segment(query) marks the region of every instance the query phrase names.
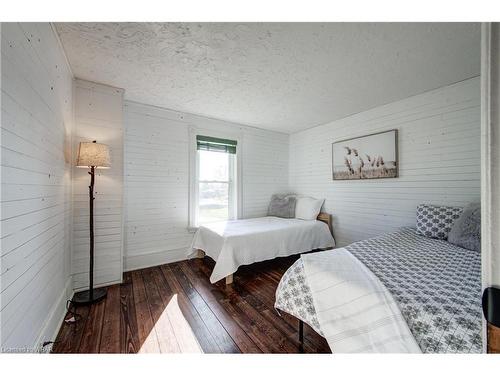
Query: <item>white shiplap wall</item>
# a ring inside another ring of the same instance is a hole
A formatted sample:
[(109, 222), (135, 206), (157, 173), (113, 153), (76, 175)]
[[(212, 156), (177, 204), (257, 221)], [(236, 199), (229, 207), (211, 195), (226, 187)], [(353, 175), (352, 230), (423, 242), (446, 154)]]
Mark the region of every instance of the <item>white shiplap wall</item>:
[(500, 23), (482, 23), (482, 69), (481, 74), (482, 84), (481, 88), (482, 104), (482, 205), (482, 247), (483, 283), (484, 287), (494, 286), (500, 289), (500, 198), (499, 194), (500, 178)]
[(253, 217), (265, 215), (270, 197), (273, 193), (282, 192), (288, 190), (288, 135), (173, 111), (131, 102), (125, 102), (124, 112), (125, 146), (125, 270), (175, 261), (186, 258), (186, 248), (191, 244), (192, 234), (188, 232), (189, 190), (189, 128), (194, 127), (216, 132), (237, 134), (243, 142), (238, 147), (243, 147), (242, 156), (242, 217)]
[[(463, 205), (471, 201), (480, 199), (480, 87), (479, 78), (472, 78), (465, 81), (382, 106), (333, 122), (291, 135), (290, 140), (290, 186), (292, 191), (326, 199), (324, 210), (333, 215), (334, 231), (337, 243), (341, 246), (407, 225), (415, 226), (415, 207), (421, 202), (452, 205)], [(399, 130), (399, 155), (400, 177), (395, 179), (351, 181), (331, 181), (331, 142), (395, 128)]]
[(57, 38), (50, 24), (22, 23), (2, 23), (1, 28), (1, 189), (1, 346), (3, 350), (27, 347), (31, 348), (45, 340), (53, 339), (65, 311), (66, 298), (71, 298), (70, 265), (71, 211), (71, 170), (72, 84), (72, 76)]
[[(123, 226), (123, 127), (122, 115), (123, 105), (123, 90), (116, 88), (82, 80), (75, 80), (74, 87), (74, 99), (75, 125), (73, 139), (73, 161), (76, 162), (79, 142), (96, 140), (109, 146), (111, 154), (111, 169), (97, 169), (95, 184), (94, 219), (95, 247), (94, 286), (100, 286), (122, 282)], [(87, 168), (73, 168), (73, 248), (72, 271), (75, 290), (88, 288), (89, 252), (89, 205), (88, 186), (91, 180)]]

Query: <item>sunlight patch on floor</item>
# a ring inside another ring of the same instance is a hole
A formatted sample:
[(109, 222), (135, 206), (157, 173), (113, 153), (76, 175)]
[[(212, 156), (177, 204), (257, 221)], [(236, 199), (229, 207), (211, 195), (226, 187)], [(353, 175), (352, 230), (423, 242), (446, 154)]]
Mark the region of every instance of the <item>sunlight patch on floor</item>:
[(168, 303), (161, 315), (141, 347), (139, 353), (146, 353), (157, 352), (166, 353), (204, 353), (194, 333), (184, 315), (179, 305), (177, 293), (175, 294)]

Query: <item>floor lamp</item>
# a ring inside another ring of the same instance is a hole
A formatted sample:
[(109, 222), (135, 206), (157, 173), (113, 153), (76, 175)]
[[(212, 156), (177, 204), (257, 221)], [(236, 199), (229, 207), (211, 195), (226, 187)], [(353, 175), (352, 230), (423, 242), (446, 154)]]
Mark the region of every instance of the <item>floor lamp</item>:
[(89, 198), (89, 207), (90, 211), (89, 220), (90, 248), (89, 283), (89, 289), (81, 292), (75, 293), (72, 302), (77, 305), (88, 305), (99, 301), (106, 297), (107, 292), (105, 288), (94, 289), (93, 270), (94, 272), (94, 214), (94, 193), (95, 171), (98, 168), (110, 168), (110, 155), (108, 146), (103, 144), (94, 142), (80, 142), (77, 161), (77, 167), (86, 168), (90, 168), (89, 175), (90, 173)]

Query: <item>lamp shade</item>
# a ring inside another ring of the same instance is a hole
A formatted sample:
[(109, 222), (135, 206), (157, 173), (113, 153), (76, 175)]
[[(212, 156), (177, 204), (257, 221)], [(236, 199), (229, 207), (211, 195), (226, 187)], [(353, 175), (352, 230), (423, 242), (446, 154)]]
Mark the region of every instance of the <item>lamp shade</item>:
[(110, 155), (108, 145), (98, 143), (94, 142), (80, 142), (79, 147), (77, 162), (77, 167), (91, 167), (91, 166), (99, 168), (109, 168), (111, 164), (110, 161)]

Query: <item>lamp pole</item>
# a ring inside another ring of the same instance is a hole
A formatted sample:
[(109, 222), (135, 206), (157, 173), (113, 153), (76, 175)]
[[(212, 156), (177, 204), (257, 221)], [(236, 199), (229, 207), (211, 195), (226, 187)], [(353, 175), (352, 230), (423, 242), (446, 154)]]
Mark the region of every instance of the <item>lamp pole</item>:
[(90, 175), (89, 194), (89, 246), (90, 250), (89, 265), (89, 289), (74, 294), (72, 301), (75, 305), (88, 305), (99, 301), (106, 297), (107, 293), (106, 288), (102, 288), (94, 289), (94, 248), (95, 244), (94, 231), (94, 195), (95, 173), (96, 168), (100, 166), (105, 167), (109, 167), (109, 153), (107, 146), (98, 144), (94, 141), (92, 142), (80, 144), (79, 159), (77, 166), (90, 166), (90, 171), (87, 173)]

